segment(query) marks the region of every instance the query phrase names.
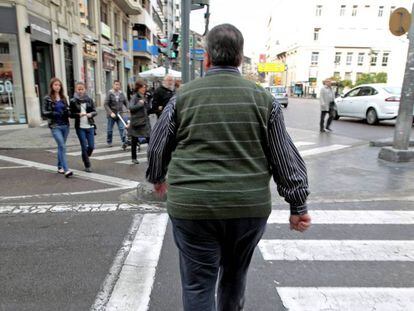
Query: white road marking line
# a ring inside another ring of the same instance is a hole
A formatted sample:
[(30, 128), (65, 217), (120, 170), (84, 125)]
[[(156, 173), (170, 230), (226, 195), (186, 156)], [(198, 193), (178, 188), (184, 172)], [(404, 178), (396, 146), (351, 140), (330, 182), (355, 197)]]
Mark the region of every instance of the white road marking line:
[[(111, 154), (100, 156), (92, 156), (91, 159), (98, 160), (104, 160), (118, 158), (127, 157), (131, 157), (131, 153), (130, 150), (120, 153), (112, 154)], [(147, 153), (145, 152), (140, 152), (136, 154), (139, 155), (143, 155)]]
[(333, 144), (335, 145), (324, 146), (316, 148), (300, 151), (301, 156), (304, 157), (305, 157), (318, 154), (325, 153), (342, 149), (350, 147), (349, 145), (343, 145)]
[[(133, 165), (132, 160), (130, 159), (122, 161), (118, 161), (115, 163), (125, 164), (129, 164)], [(139, 158), (137, 159), (139, 162), (139, 164), (144, 163), (146, 163), (148, 161), (147, 158)]]
[(105, 309), (107, 311), (119, 310), (126, 311), (147, 311), (149, 305), (151, 292), (159, 259), (168, 220), (167, 214), (146, 214), (143, 218), (131, 248), (107, 305)]
[[(313, 224), (414, 224), (414, 211), (396, 210), (313, 210), (310, 212)], [(273, 210), (268, 220), (268, 224), (287, 224), (290, 215), (290, 211), (286, 210)]]
[[(135, 181), (104, 175), (99, 174), (95, 173), (89, 173), (81, 171), (76, 170), (72, 170), (74, 173), (74, 175), (85, 179), (121, 187), (125, 189), (135, 188), (139, 183)], [(46, 171), (56, 172), (57, 168), (54, 166), (41, 163), (11, 157), (0, 155), (0, 160), (7, 161), (7, 162), (19, 164), (35, 168)]]
[(104, 281), (99, 292), (96, 297), (93, 306), (91, 306), (90, 311), (105, 311), (105, 305), (107, 304), (123, 265), (124, 261), (130, 250), (135, 236), (138, 229), (141, 223), (142, 215), (134, 215), (133, 221), (127, 234), (120, 248)]
[[(93, 154), (97, 154), (102, 153), (114, 151), (120, 151), (123, 149), (120, 147), (109, 147), (105, 148), (99, 149), (94, 149)], [(67, 155), (74, 156), (79, 156), (81, 155), (81, 151), (74, 151), (76, 152), (71, 152), (67, 153)]]
[(305, 146), (313, 145), (317, 144), (312, 142), (298, 141), (300, 142), (296, 142), (294, 143), (296, 147), (300, 147)]
[(7, 166), (5, 167), (0, 167), (0, 170), (7, 169), (14, 169), (27, 168), (27, 166)]
[(13, 200), (19, 199), (36, 198), (48, 197), (59, 196), (68, 196), (79, 195), (90, 194), (103, 193), (115, 191), (119, 191), (125, 189), (130, 189), (130, 187), (125, 188), (123, 187), (117, 187), (113, 188), (100, 189), (84, 191), (72, 192), (55, 193), (37, 194), (28, 195), (12, 196), (2, 196), (0, 197), (0, 201)]
[(260, 240), (259, 247), (265, 261), (266, 260), (273, 260), (296, 261), (300, 260), (315, 261), (410, 261), (414, 261), (414, 241), (406, 240)]
[(387, 288), (353, 287), (349, 288), (345, 287), (276, 287), (277, 291), (283, 303), (284, 307), (290, 311), (313, 311), (318, 310), (341, 311), (370, 311), (374, 310), (383, 311), (410, 311), (414, 309), (414, 288)]

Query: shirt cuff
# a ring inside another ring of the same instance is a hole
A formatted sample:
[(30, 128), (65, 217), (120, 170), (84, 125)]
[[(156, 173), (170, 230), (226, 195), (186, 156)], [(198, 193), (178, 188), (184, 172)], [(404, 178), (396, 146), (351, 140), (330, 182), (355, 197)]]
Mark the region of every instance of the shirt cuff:
[(299, 206), (291, 205), (290, 207), (290, 211), (291, 215), (303, 215), (308, 213), (307, 205), (306, 203), (304, 204)]

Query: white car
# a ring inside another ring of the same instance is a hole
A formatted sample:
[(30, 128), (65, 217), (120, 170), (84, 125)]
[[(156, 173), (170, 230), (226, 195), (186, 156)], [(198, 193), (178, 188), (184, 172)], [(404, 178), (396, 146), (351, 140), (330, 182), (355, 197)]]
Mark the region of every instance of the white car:
[(385, 84), (367, 84), (357, 86), (342, 96), (335, 99), (336, 106), (335, 117), (336, 120), (342, 117), (352, 117), (364, 119), (371, 125), (376, 124), (382, 120), (387, 120), (396, 119), (398, 112), (400, 101), (401, 91), (401, 87), (398, 87)]
[(268, 86), (270, 87), (265, 87), (266, 90), (270, 92), (275, 99), (284, 107), (286, 108), (288, 105), (288, 95), (285, 87), (283, 86)]

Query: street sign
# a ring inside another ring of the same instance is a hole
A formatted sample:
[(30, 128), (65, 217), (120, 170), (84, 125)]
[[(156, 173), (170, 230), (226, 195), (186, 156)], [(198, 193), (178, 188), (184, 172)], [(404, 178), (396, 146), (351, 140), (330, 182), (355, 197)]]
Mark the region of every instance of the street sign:
[(285, 69), (285, 64), (281, 63), (259, 63), (258, 66), (258, 72), (284, 72), (286, 68)]
[(205, 52), (204, 49), (192, 49), (190, 50), (192, 54), (199, 54), (204, 55)]
[(399, 8), (395, 10), (394, 10), (390, 17), (389, 24), (389, 28), (392, 34), (396, 36), (400, 36), (403, 35), (408, 32), (411, 24), (411, 15), (409, 11), (407, 9), (403, 8)]

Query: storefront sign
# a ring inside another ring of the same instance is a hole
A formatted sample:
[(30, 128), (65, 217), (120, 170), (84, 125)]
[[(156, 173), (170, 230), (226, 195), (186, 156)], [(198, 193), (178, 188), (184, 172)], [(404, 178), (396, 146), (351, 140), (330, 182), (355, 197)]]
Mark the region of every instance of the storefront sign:
[(124, 68), (127, 69), (131, 70), (133, 66), (133, 64), (132, 60), (126, 57), (124, 57)]
[(36, 40), (37, 40), (51, 44), (52, 42), (52, 32), (50, 23), (47, 22), (43, 20), (32, 15), (29, 15), (29, 21), (31, 29), (31, 37)]
[(84, 56), (90, 58), (96, 59), (97, 57), (97, 45), (90, 42), (84, 41), (83, 52)]
[(108, 39), (111, 39), (111, 30), (109, 26), (102, 22), (101, 23), (101, 35)]
[(258, 71), (261, 72), (284, 72), (285, 70), (285, 65), (282, 63), (259, 63), (258, 66)]
[(115, 69), (116, 64), (116, 60), (115, 55), (111, 54), (107, 52), (103, 52), (102, 54), (103, 60), (103, 68), (106, 70), (111, 70), (111, 71)]
[(15, 8), (1, 7), (0, 10), (0, 25), (1, 33), (5, 33), (16, 34), (17, 32), (17, 24), (16, 13)]

